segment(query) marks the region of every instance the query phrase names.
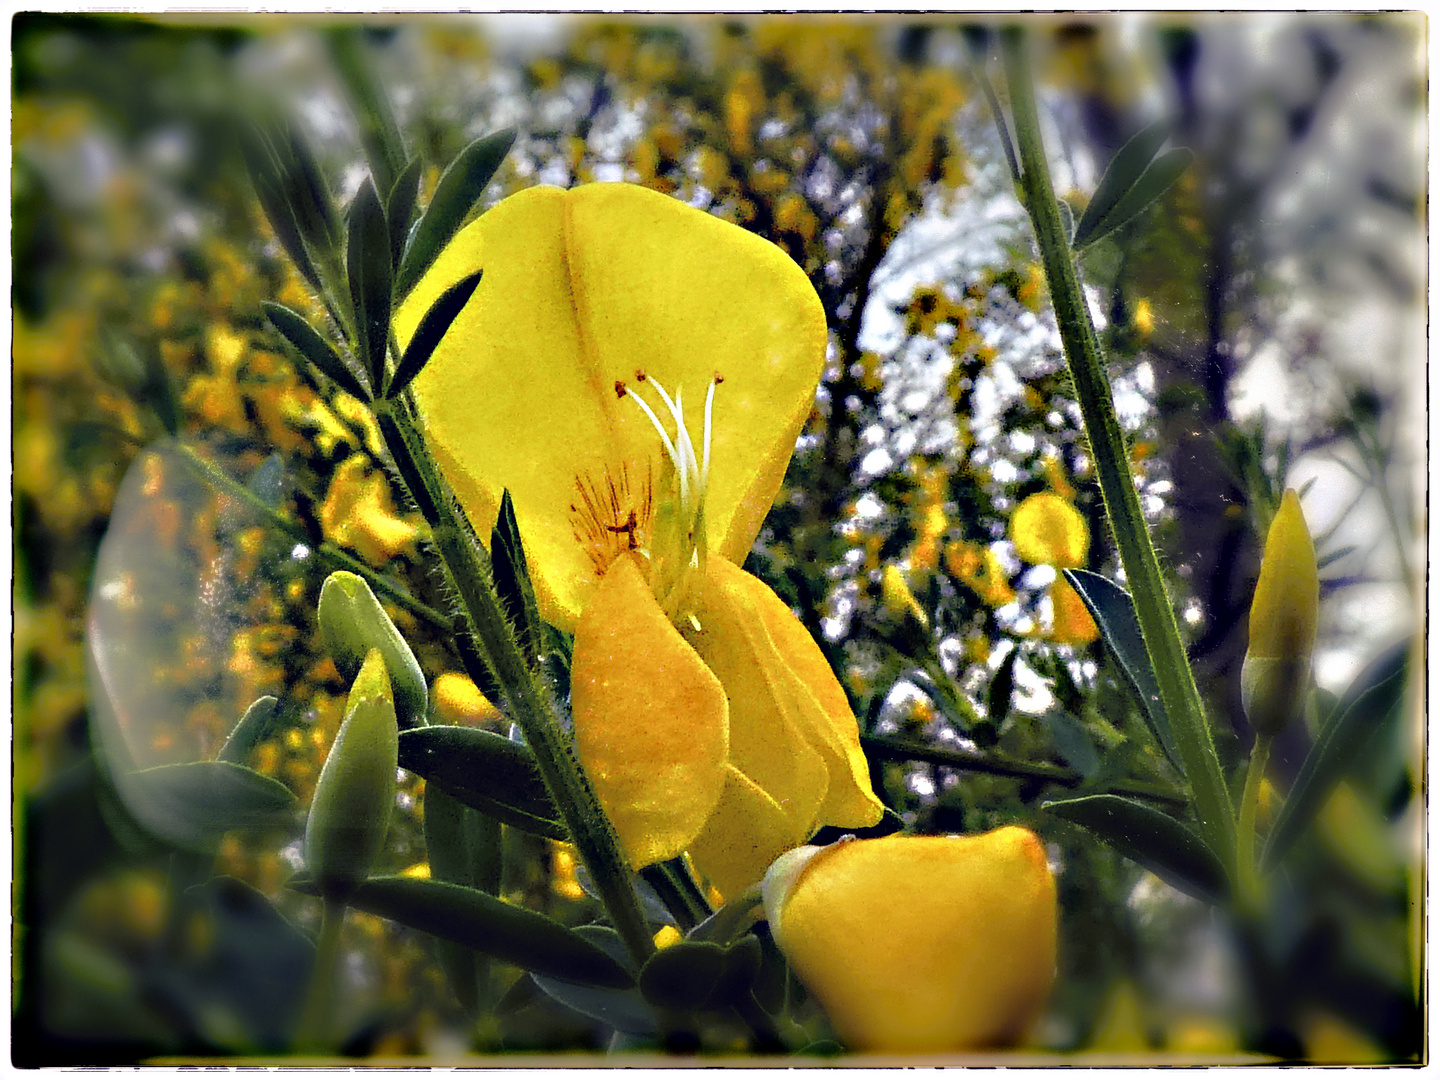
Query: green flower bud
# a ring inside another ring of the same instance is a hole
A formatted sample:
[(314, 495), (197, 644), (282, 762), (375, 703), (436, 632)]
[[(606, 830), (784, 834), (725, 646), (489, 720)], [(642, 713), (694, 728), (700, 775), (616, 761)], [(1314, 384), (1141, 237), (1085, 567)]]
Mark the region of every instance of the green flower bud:
[(402, 727), (409, 728), (426, 724), (427, 685), (415, 656), (363, 578), (346, 571), (336, 571), (327, 578), (321, 589), (318, 614), (323, 643), (344, 679), (353, 681), (370, 650), (378, 649), (382, 655), (393, 689), (396, 714)]
[(306, 862), (324, 897), (338, 900), (366, 878), (384, 843), (395, 796), (398, 761), (398, 727), (386, 666), (378, 649), (370, 650), (350, 691), (345, 717), (333, 743), (318, 780), (306, 827)]
[(1308, 682), (1318, 619), (1318, 573), (1314, 548), (1295, 490), (1287, 490), (1269, 530), (1249, 619), (1249, 644), (1241, 673), (1242, 704), (1258, 736), (1274, 737), (1298, 711)]

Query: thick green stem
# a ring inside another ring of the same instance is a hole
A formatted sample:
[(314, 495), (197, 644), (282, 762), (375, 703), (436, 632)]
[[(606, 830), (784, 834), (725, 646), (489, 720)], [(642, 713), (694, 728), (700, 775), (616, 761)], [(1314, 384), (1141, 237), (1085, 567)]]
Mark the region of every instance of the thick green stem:
[(1248, 766), (1237, 825), (1236, 882), (1238, 896), (1243, 907), (1251, 911), (1258, 910), (1262, 897), (1255, 856), (1255, 835), (1259, 793), (1265, 777), (1271, 745), (1271, 737), (1260, 735), (1256, 739)]
[(325, 900), (322, 919), (310, 983), (292, 1047), (298, 1053), (323, 1053), (333, 1049), (329, 1043), (340, 938), (346, 907), (342, 901)]
[(654, 945), (635, 892), (627, 859), (576, 754), (573, 741), (558, 722), (558, 709), (545, 682), (531, 671), (510, 627), (489, 572), (488, 557), (479, 546), (427, 451), (417, 425), (403, 402), (381, 400), (373, 406), (392, 458), (429, 524), (449, 584), (462, 606), (466, 625), (455, 641), (468, 674), (483, 686), (488, 676), (503, 689), (505, 713), (518, 725), (534, 754), (542, 777), (593, 880), (608, 913), (638, 967), (654, 952)]
[(1235, 843), (1233, 810), (1201, 700), (1172, 609), (1135, 487), (1104, 363), (1076, 271), (1045, 159), (1023, 29), (1009, 28), (1003, 36), (1011, 104), (1022, 169), (1022, 188), (1037, 240), (1063, 344), (1105, 504), (1144, 639), (1192, 795), (1194, 811), (1207, 840), (1221, 862), (1234, 871)]

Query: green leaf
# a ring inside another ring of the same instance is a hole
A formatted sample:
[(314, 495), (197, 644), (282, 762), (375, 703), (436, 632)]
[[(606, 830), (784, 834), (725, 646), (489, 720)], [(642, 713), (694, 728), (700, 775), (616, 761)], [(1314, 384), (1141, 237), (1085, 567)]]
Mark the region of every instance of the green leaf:
[(252, 474), (246, 485), (249, 490), (267, 506), (273, 509), (278, 508), (284, 495), (284, 458), (279, 452), (271, 454)]
[(478, 890), (440, 881), (397, 876), (371, 878), (360, 884), (347, 900), (352, 907), (465, 946), (538, 975), (563, 979), (585, 986), (618, 989), (634, 987), (634, 977), (607, 952), (583, 936), (542, 915), (505, 902)]
[(481, 280), (483, 271), (476, 271), (449, 288), (440, 296), (425, 314), (396, 366), (395, 372), (386, 390), (386, 397), (399, 397), (424, 367), (456, 318), (467, 304)]
[(1104, 234), (1099, 231), (1099, 226), (1136, 184), (1170, 133), (1173, 125), (1167, 120), (1160, 120), (1144, 128), (1123, 145), (1104, 172), (1093, 196), (1075, 227), (1072, 243), (1073, 248), (1078, 249), (1096, 241)]
[(568, 833), (536, 767), (533, 752), (521, 744), (481, 729), (440, 725), (400, 732), (400, 766), (422, 777), (466, 805), (524, 831), (558, 840), (568, 839)]
[(419, 183), (423, 167), (422, 158), (416, 157), (409, 162), (389, 192), (386, 203), (386, 215), (390, 231), (392, 266), (400, 265), (419, 193)]
[(420, 279), (439, 253), (459, 229), (513, 145), (516, 135), (514, 129), (505, 129), (470, 143), (455, 159), (440, 178), (434, 196), (421, 219), (407, 250), (396, 278), (396, 299), (404, 298)]
[[(424, 798), (424, 831), (430, 871), (432, 879), (479, 890), (493, 896), (498, 893), (503, 869), (502, 828), (498, 821), (462, 804), (439, 788), (428, 786)], [(442, 939), (435, 939), (437, 956), (451, 986), (462, 1006), (472, 1015), (478, 1012), (488, 978), (488, 958), (465, 946)]]
[[(569, 1008), (598, 1020), (621, 1032), (634, 1035), (652, 1035), (658, 1031), (656, 1018), (638, 989), (608, 990), (579, 985), (568, 980), (532, 973), (533, 982), (547, 995)], [(634, 971), (622, 940), (612, 928), (598, 926), (577, 927), (575, 933), (602, 950), (627, 971)]]
[(987, 712), (989, 724), (996, 729), (1002, 725), (1010, 710), (1014, 686), (1014, 669), (1019, 656), (1019, 648), (1013, 646), (990, 682), (987, 695)]
[(1214, 854), (1190, 828), (1173, 818), (1143, 803), (1112, 795), (1095, 795), (1075, 799), (1045, 802), (1041, 808), (1091, 831), (1121, 854), (1153, 872), (1174, 887), (1211, 903), (1222, 903), (1229, 892), (1225, 870)]
[(287, 307), (271, 302), (262, 302), (262, 308), (271, 324), (297, 353), (346, 392), (362, 401), (374, 400), (365, 380), (354, 372), (314, 328), (300, 315)]
[(1189, 167), (1195, 158), (1193, 152), (1186, 148), (1177, 148), (1162, 154), (1095, 227), (1095, 239), (1105, 236), (1129, 222), (1161, 197)]
[(351, 204), (347, 248), (347, 269), (356, 329), (361, 339), (357, 345), (374, 387), (384, 382), (386, 348), (389, 335), (392, 280), (389, 228), (374, 185), (367, 177)]
[(143, 401), (153, 409), (166, 433), (173, 437), (179, 433), (182, 414), (178, 393), (173, 378), (160, 353), (153, 343), (148, 343), (142, 352), (146, 375), (142, 391)]
[(727, 946), (736, 939), (749, 932), (754, 924), (765, 917), (758, 888), (753, 887), (718, 909), (687, 934), (687, 940), (709, 942), (722, 946)]
[(251, 704), (233, 729), (217, 756), (217, 760), (243, 766), (255, 747), (263, 738), (278, 710), (278, 701), (275, 697), (266, 695), (259, 698)]
[(225, 833), (233, 829), (270, 827), (294, 824), (296, 801), (292, 793), (278, 781), (228, 761), (201, 761), (115, 774), (113, 778), (127, 809), (144, 829), (172, 846), (201, 853), (213, 851)]
[(528, 663), (533, 670), (538, 664), (541, 645), (542, 624), (511, 496), (507, 488), (503, 493), (496, 523), (492, 531), (490, 548), (494, 583)]
[(247, 123), (239, 126), (236, 135), (240, 150), (265, 215), (282, 247), (308, 283), (319, 291), (322, 287), (322, 282), (304, 243), (294, 212), (283, 190), (279, 164), (269, 140), (257, 126)]
[(1294, 783), (1286, 797), (1264, 849), (1261, 866), (1269, 868), (1278, 862), (1315, 816), (1339, 780), (1368, 754), (1378, 735), (1389, 730), (1405, 699), (1410, 645), (1408, 639), (1390, 648), (1361, 673), (1343, 696), (1307, 756)]
[(1101, 769), (1102, 761), (1094, 741), (1085, 725), (1071, 714), (1061, 709), (1053, 709), (1043, 716), (1058, 750), (1067, 763), (1087, 780), (1094, 779)]
[(653, 954), (639, 972), (638, 985), (644, 999), (656, 1007), (692, 1011), (704, 1007), (716, 988), (725, 967), (725, 950), (709, 941), (679, 941)]
[(319, 167), (309, 143), (293, 123), (287, 133), (289, 160), (282, 163), (282, 174), (288, 201), (301, 232), (311, 247), (333, 255), (343, 234), (334, 197)]
[(1184, 774), (1170, 728), (1169, 721), (1131, 597), (1126, 591), (1100, 575), (1088, 571), (1065, 569), (1064, 573), (1090, 612), (1140, 704), (1142, 716), (1160, 748), (1177, 771)]
[(378, 190), (390, 191), (406, 160), (403, 141), (388, 100), (375, 73), (375, 64), (364, 44), (361, 29), (343, 26), (327, 34), (330, 56), (350, 95), (352, 107), (360, 128), (360, 137)]

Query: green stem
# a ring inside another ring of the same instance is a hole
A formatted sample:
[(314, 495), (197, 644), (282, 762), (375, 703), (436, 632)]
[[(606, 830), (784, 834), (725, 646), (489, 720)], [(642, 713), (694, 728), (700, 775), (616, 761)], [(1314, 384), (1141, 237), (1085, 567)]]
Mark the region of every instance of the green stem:
[[(308, 547), (313, 543), (310, 536), (297, 524), (269, 505), (246, 486), (238, 482), (184, 444), (172, 441), (170, 447), (198, 474), (213, 487), (244, 504), (264, 517), (270, 525)], [(363, 563), (327, 541), (312, 549), (321, 562), (335, 569), (347, 570), (365, 579), (376, 591), (411, 613), (443, 630), (451, 630), (452, 622), (447, 616), (417, 600)]]
[(557, 706), (546, 683), (531, 670), (512, 631), (490, 576), (488, 559), (425, 449), (423, 437), (405, 401), (379, 400), (373, 407), (392, 459), (429, 524), (448, 582), (464, 613), (467, 632), (456, 635), (456, 645), (468, 675), (484, 686), (489, 675), (502, 689), (506, 714), (517, 724), (536, 757), (539, 771), (595, 884), (610, 917), (637, 966), (643, 965), (655, 948), (634, 888), (629, 864), (579, 760), (572, 739), (560, 726)]
[(341, 901), (327, 899), (324, 904), (321, 925), (309, 987), (293, 1043), (293, 1051), (301, 1053), (322, 1053), (332, 1049), (329, 1036), (341, 931), (347, 906)]
[(1065, 352), (1123, 569), (1130, 585), (1140, 626), (1192, 795), (1194, 811), (1207, 840), (1222, 864), (1234, 870), (1235, 846), (1233, 806), (1226, 787), (1203, 706), (1173, 612), (1136, 491), (1105, 368), (1069, 247), (1045, 158), (1023, 30), (1009, 27), (1003, 35), (1012, 111), (1023, 171), (1022, 188), (1037, 240)]
[[(1059, 766), (1019, 761), (992, 754), (987, 754), (955, 748), (932, 747), (902, 739), (861, 735), (861, 746), (867, 757), (894, 760), (912, 760), (973, 772), (1023, 779), (1034, 779), (1069, 787), (1079, 786), (1085, 781), (1082, 775)], [(1165, 802), (1184, 803), (1186, 799), (1168, 787), (1132, 781), (1113, 781), (1106, 784), (1107, 793), (1129, 795)]]
[(1247, 769), (1237, 825), (1237, 892), (1242, 906), (1251, 911), (1258, 910), (1262, 896), (1255, 857), (1255, 840), (1257, 809), (1260, 789), (1265, 777), (1271, 745), (1270, 736), (1257, 735)]

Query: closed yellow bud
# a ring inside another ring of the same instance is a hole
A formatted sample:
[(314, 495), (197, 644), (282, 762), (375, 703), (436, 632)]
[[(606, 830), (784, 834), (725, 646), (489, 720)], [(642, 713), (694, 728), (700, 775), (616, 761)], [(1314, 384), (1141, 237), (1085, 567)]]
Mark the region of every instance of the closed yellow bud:
[(1242, 701), (1247, 714), (1258, 735), (1274, 736), (1296, 713), (1308, 679), (1316, 635), (1319, 602), (1318, 571), (1313, 544), (1295, 490), (1287, 490), (1269, 529), (1249, 619), (1249, 643), (1242, 671)]
[(306, 862), (324, 897), (340, 899), (365, 879), (383, 847), (395, 795), (398, 760), (398, 730), (386, 665), (378, 649), (369, 651), (349, 695), (346, 713), (318, 779), (306, 826)]
[(381, 652), (392, 687), (396, 711), (401, 724), (408, 728), (425, 724), (428, 700), (426, 680), (413, 652), (364, 579), (349, 571), (335, 571), (322, 584), (317, 615), (323, 643), (343, 678), (354, 680), (372, 648)]
[(773, 863), (762, 887), (770, 929), (796, 974), (822, 1004), (841, 1038), (855, 1050), (873, 1052), (943, 1053), (1008, 1045), (1019, 1039), (1043, 1007), (1054, 977), (1056, 957), (1056, 889), (1041, 840), (1027, 829), (1011, 826), (975, 836), (897, 836), (794, 849)]

